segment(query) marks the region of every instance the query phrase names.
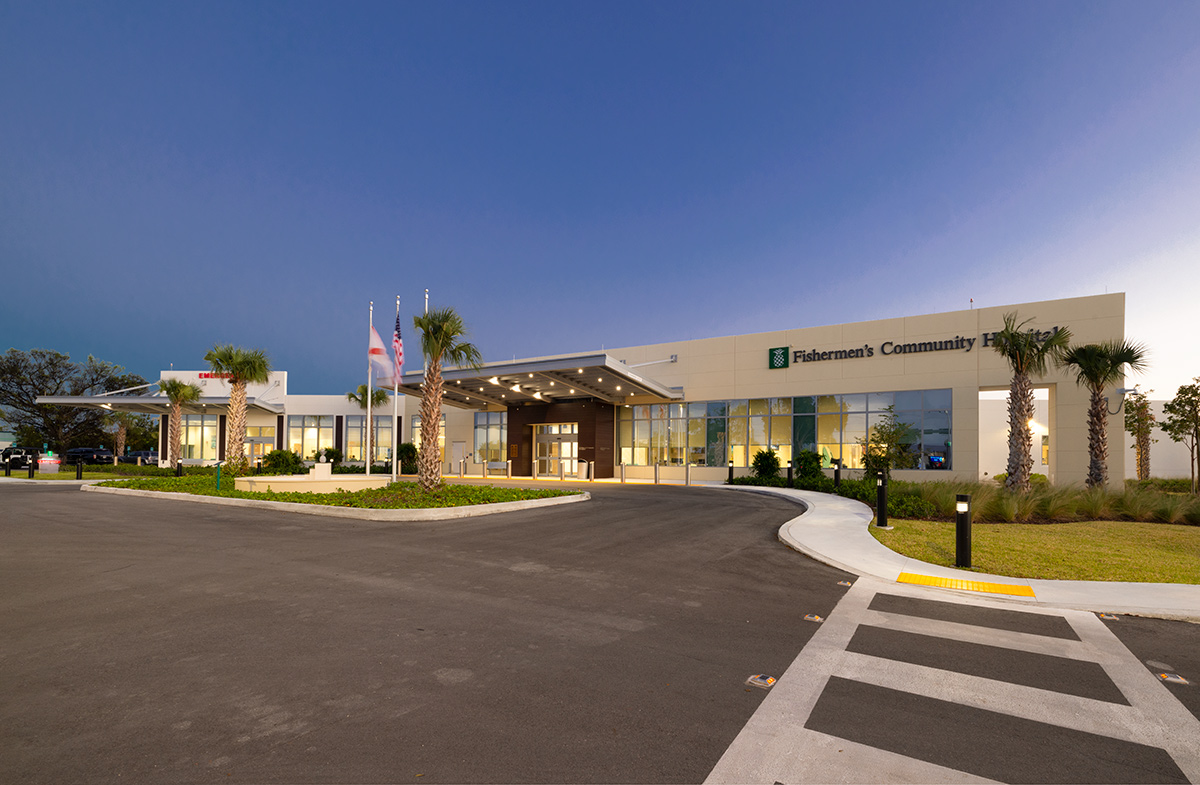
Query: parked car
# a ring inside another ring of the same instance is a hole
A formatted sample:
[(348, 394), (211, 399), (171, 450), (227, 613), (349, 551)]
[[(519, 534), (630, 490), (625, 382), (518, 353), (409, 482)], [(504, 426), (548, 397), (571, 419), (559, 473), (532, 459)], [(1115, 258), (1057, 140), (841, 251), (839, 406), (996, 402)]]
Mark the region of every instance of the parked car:
[(122, 463), (137, 464), (140, 457), (142, 465), (157, 465), (159, 460), (159, 456), (157, 451), (149, 450), (143, 450), (139, 451), (132, 451), (127, 455), (120, 457), (118, 461)]
[(38, 456), (38, 452), (22, 448), (10, 447), (4, 449), (0, 457), (0, 465), (9, 464), (13, 469), (26, 468), (32, 463), (36, 462)]
[(64, 464), (74, 465), (79, 463), (90, 464), (112, 463), (113, 453), (108, 449), (101, 447), (78, 447), (69, 449), (65, 454), (63, 460)]

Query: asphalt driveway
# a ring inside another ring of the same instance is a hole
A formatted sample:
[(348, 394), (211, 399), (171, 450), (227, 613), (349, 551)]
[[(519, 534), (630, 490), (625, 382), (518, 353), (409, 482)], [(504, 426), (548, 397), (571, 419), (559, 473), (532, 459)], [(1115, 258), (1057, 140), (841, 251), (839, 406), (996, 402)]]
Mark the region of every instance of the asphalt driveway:
[(25, 486), (0, 487), (0, 728), (0, 769), (11, 782), (701, 782), (767, 694), (743, 684), (751, 673), (781, 674), (818, 627), (805, 614), (827, 615), (845, 591), (837, 582), (850, 577), (789, 550), (776, 540), (776, 529), (799, 508), (777, 497), (702, 488), (596, 485), (589, 503), (455, 521), (384, 524)]

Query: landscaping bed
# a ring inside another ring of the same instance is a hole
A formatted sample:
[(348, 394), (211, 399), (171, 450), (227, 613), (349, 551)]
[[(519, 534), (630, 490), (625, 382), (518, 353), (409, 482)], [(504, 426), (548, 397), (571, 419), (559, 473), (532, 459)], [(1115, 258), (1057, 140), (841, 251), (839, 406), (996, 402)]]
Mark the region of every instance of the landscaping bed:
[(573, 495), (579, 492), (571, 490), (510, 488), (484, 485), (444, 485), (434, 491), (424, 492), (416, 482), (396, 482), (382, 488), (324, 493), (298, 492), (246, 492), (234, 490), (234, 478), (224, 477), (219, 491), (215, 475), (186, 475), (182, 477), (144, 477), (104, 482), (102, 486), (147, 491), (171, 492), (228, 498), (372, 509), (417, 509), (454, 507), (542, 499)]

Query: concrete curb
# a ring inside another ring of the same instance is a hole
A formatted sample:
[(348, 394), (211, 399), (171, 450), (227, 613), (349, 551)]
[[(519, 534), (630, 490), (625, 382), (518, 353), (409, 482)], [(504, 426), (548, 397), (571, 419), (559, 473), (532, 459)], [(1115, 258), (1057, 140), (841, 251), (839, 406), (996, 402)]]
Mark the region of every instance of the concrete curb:
[(94, 492), (220, 505), (256, 508), (338, 518), (390, 522), (415, 522), (459, 519), (587, 501), (592, 497), (586, 492), (575, 495), (542, 499), (440, 508), (408, 509), (372, 509), (328, 506), (324, 505), (204, 496), (191, 494), (93, 486), (82, 486), (80, 490)]
[(870, 507), (857, 501), (822, 493), (777, 488), (746, 486), (721, 486), (734, 490), (746, 490), (789, 498), (804, 505), (805, 511), (782, 525), (778, 531), (778, 539), (789, 547), (824, 564), (861, 576), (870, 576), (894, 583), (904, 572), (965, 581), (1029, 586), (1034, 591), (1035, 597), (989, 594), (954, 588), (930, 587), (937, 591), (1021, 604), (1200, 622), (1200, 585), (1033, 579), (988, 574), (933, 565), (891, 551), (871, 535), (869, 527), (874, 515)]

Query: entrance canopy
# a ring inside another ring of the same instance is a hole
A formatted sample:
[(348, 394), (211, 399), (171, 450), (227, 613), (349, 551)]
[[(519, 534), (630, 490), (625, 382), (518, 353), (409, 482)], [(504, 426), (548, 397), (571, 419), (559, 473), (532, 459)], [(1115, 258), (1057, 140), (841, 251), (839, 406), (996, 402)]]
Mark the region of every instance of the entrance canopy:
[[(635, 396), (665, 402), (682, 400), (682, 389), (668, 387), (635, 373), (626, 365), (604, 353), (485, 364), (479, 369), (443, 369), (444, 403), (461, 408), (484, 409), (490, 405), (505, 407), (527, 403), (546, 403), (565, 400), (596, 399), (612, 404), (624, 404), (627, 398)], [(424, 371), (415, 371), (403, 375), (400, 391), (420, 398)]]
[[(35, 403), (40, 404), (60, 405), (108, 411), (117, 411), (156, 415), (169, 415), (171, 408), (170, 399), (161, 395), (95, 395), (91, 396), (37, 396)], [(228, 414), (229, 398), (225, 396), (200, 397), (197, 401), (182, 406), (182, 412), (186, 414)], [(247, 398), (247, 411), (257, 410), (281, 415), (285, 409), (282, 404)]]

